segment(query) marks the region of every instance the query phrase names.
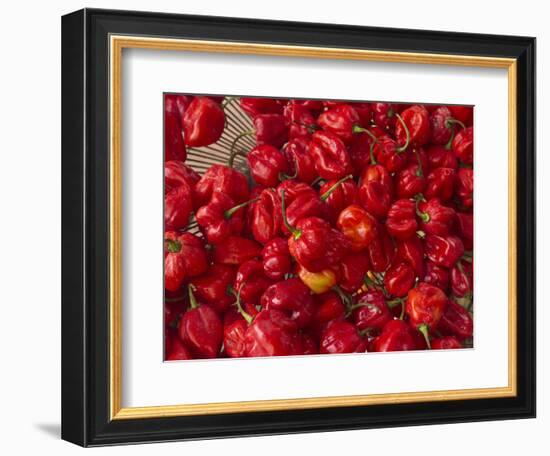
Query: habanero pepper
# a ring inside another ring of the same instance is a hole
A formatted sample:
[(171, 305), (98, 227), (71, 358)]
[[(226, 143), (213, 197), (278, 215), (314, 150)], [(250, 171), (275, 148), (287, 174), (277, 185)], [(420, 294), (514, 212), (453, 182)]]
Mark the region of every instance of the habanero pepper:
[(401, 115), (403, 122), (398, 122), (395, 127), (395, 136), (398, 141), (403, 144), (406, 142), (406, 138), (410, 137), (410, 144), (417, 146), (423, 146), (429, 142), (431, 134), (429, 113), (425, 107), (421, 105), (414, 105), (401, 112)]
[(360, 119), (358, 114), (353, 107), (347, 104), (341, 104), (324, 112), (319, 116), (317, 121), (320, 127), (325, 131), (327, 131), (337, 136), (342, 140), (344, 144), (349, 145), (352, 141), (354, 133), (354, 127), (359, 123)]
[(347, 207), (358, 203), (358, 188), (355, 182), (350, 177), (348, 179), (342, 182), (341, 181), (331, 180), (327, 181), (320, 187), (319, 192), (321, 200), (324, 201), (325, 210), (327, 215), (327, 219), (335, 223), (340, 213)]
[(188, 106), (192, 101), (194, 97), (190, 96), (174, 94), (166, 94), (164, 98), (164, 107), (165, 113), (174, 114), (180, 121)]
[(469, 213), (458, 212), (457, 217), (456, 232), (462, 240), (466, 250), (473, 250), (473, 214)]
[(325, 179), (339, 179), (348, 174), (352, 171), (350, 157), (344, 144), (340, 138), (334, 134), (330, 132), (320, 130), (313, 133), (308, 148), (309, 153), (312, 157), (314, 161), (316, 170), (321, 177)]
[(426, 233), (440, 235), (446, 235), (450, 233), (456, 220), (456, 213), (452, 208), (442, 205), (438, 198), (433, 198), (426, 202), (417, 202), (417, 213), (421, 220), (420, 225), (420, 229)]
[(277, 99), (269, 98), (254, 98), (240, 97), (239, 102), (240, 106), (243, 110), (246, 113), (252, 118), (260, 114), (281, 114), (283, 111), (284, 105), (282, 101)]
[(355, 325), (345, 320), (335, 320), (328, 324), (321, 336), (320, 343), (320, 354), (333, 354), (350, 353), (367, 352), (367, 341), (361, 337)]
[(449, 272), (447, 268), (438, 265), (428, 260), (425, 264), (425, 274), (422, 280), (427, 283), (435, 286), (445, 291), (448, 289), (449, 283)]
[(336, 222), (337, 227), (348, 240), (351, 245), (351, 250), (358, 252), (368, 247), (376, 237), (378, 233), (378, 222), (372, 215), (360, 206), (356, 204), (352, 204), (341, 211)]
[(456, 236), (451, 234), (443, 236), (428, 234), (425, 239), (425, 250), (427, 258), (436, 264), (450, 269), (463, 255), (465, 250), (462, 241)]
[(260, 257), (262, 248), (260, 244), (253, 240), (238, 236), (230, 236), (222, 243), (214, 246), (213, 253), (214, 262), (218, 264), (231, 265), (240, 265), (248, 260)]
[(272, 285), (265, 291), (261, 297), (261, 303), (262, 309), (271, 310), (276, 310), (282, 312), (299, 328), (306, 327), (312, 319), (316, 305), (308, 287), (299, 278), (292, 278), (287, 280), (276, 283)]
[(378, 219), (384, 219), (391, 205), (392, 197), (392, 181), (387, 169), (380, 165), (371, 165), (364, 170), (360, 180), (358, 196), (360, 204), (372, 215)]
[(181, 185), (171, 190), (165, 195), (164, 218), (164, 224), (165, 230), (179, 230), (187, 227), (193, 207), (192, 188), (186, 183), (182, 183)]
[(373, 291), (368, 291), (359, 295), (356, 300), (356, 302), (352, 307), (352, 317), (356, 327), (361, 331), (369, 330), (370, 331), (379, 331), (393, 318), (383, 294), (379, 291), (375, 290)]
[(257, 146), (268, 145), (278, 148), (282, 147), (289, 139), (288, 132), (288, 127), (285, 119), (282, 114), (258, 114), (253, 120), (254, 132)]
[(458, 261), (452, 268), (450, 272), (450, 278), (451, 290), (454, 295), (458, 297), (464, 297), (471, 294), (473, 291), (473, 264), (469, 261)]
[(182, 130), (179, 117), (176, 113), (166, 112), (164, 119), (164, 152), (166, 161), (175, 160), (184, 161), (187, 157), (187, 152), (182, 133)]
[(279, 280), (283, 279), (285, 275), (291, 272), (292, 266), (290, 254), (287, 240), (282, 238), (274, 238), (265, 244), (262, 250), (262, 260), (264, 272), (268, 278), (275, 280)]
[(225, 114), (219, 104), (207, 97), (195, 97), (186, 110), (182, 117), (181, 122), (184, 135), (184, 139), (186, 146), (195, 147), (207, 146), (218, 141), (222, 134), (225, 126)]
[[(292, 180), (287, 180), (278, 186), (277, 191), (281, 198), (284, 191), (285, 196), (285, 214), (289, 224), (294, 226), (300, 220), (309, 217), (324, 217), (326, 213), (325, 205), (313, 188), (306, 184)], [(283, 220), (281, 227), (283, 234), (289, 234), (290, 232)]]
[(240, 294), (242, 290), (240, 287), (235, 295), (236, 299), (235, 305), (237, 309), (232, 313), (233, 308), (227, 311), (224, 317), (223, 332), (223, 347), (225, 352), (228, 356), (233, 358), (246, 356), (246, 348), (245, 337), (248, 326), (259, 312), (251, 305), (242, 305)]
[(415, 350), (417, 346), (413, 336), (410, 326), (402, 320), (389, 320), (384, 326), (381, 333), (374, 341), (372, 345), (374, 352), (383, 352), (404, 351)]
[(317, 178), (317, 174), (314, 162), (311, 156), (308, 152), (309, 139), (299, 137), (291, 139), (283, 148), (282, 151), (286, 159), (289, 166), (289, 171), (287, 176), (282, 176), (289, 178), (295, 176), (295, 179), (306, 184), (310, 184)]
[(220, 264), (214, 264), (203, 274), (192, 279), (191, 281), (195, 294), (199, 300), (212, 306), (217, 312), (222, 313), (233, 303), (234, 299), (232, 295), (229, 291), (231, 286), (234, 282), (236, 275), (236, 269), (232, 267)]
[(390, 235), (399, 240), (404, 240), (414, 236), (418, 227), (418, 224), (416, 220), (416, 210), (415, 203), (408, 199), (400, 199), (393, 203), (388, 212), (386, 222), (386, 227)]
[(436, 338), (431, 341), (431, 349), (443, 349), (445, 350), (450, 349), (458, 349), (463, 348), (462, 344), (456, 337), (452, 336), (443, 336), (445, 337)]
[(473, 169), (467, 168), (460, 168), (457, 173), (456, 180), (456, 195), (460, 201), (460, 203), (463, 209), (469, 209), (473, 207), (474, 178), (474, 173)]
[(310, 323), (309, 328), (312, 332), (318, 336), (320, 336), (320, 334), (331, 321), (336, 320), (343, 320), (346, 313), (346, 307), (340, 296), (335, 291), (328, 291), (328, 292), (315, 296), (316, 302), (316, 306), (314, 314)]
[(415, 282), (415, 273), (412, 267), (408, 263), (400, 262), (392, 264), (386, 272), (383, 279), (385, 288), (390, 295), (396, 297), (402, 297), (406, 296), (413, 286)]
[(371, 103), (372, 119), (375, 125), (387, 131), (392, 131), (394, 130), (397, 118), (396, 119), (395, 113), (397, 112), (396, 105), (389, 103)]
[(190, 350), (188, 349), (177, 335), (168, 335), (167, 338), (167, 346), (165, 351), (166, 355), (165, 360), (168, 361), (186, 360), (193, 359), (193, 356)]
[(446, 106), (440, 106), (430, 113), (431, 139), (431, 143), (434, 144), (443, 145), (452, 140), (457, 125), (463, 128), (465, 128), (464, 124), (459, 120), (454, 118), (450, 109)]
[(202, 275), (208, 268), (208, 261), (203, 240), (190, 233), (185, 233), (179, 234), (173, 231), (165, 232), (165, 257), (164, 261), (165, 265), (165, 288), (170, 291), (177, 291), (187, 278)]
[(194, 187), (193, 198), (194, 196), (194, 204), (196, 208), (203, 206), (209, 202), (213, 194), (218, 192), (223, 193), (229, 196), (238, 204), (248, 200), (249, 198), (249, 191), (248, 180), (244, 174), (232, 168), (223, 165), (215, 164), (208, 169)]
[(295, 354), (297, 351), (297, 339), (298, 337), (295, 323), (287, 317), (286, 313), (273, 309), (264, 309), (254, 318), (248, 327), (245, 334), (245, 352), (247, 357), (286, 356)]
[(378, 225), (378, 236), (371, 242), (367, 248), (367, 250), (372, 270), (380, 273), (385, 271), (393, 261), (396, 253), (396, 248), (393, 240), (389, 235), (384, 225)]
[(265, 275), (262, 262), (259, 260), (253, 259), (245, 262), (239, 266), (233, 286), (234, 290), (240, 290), (240, 299), (245, 303), (259, 304), (260, 299), (263, 294), (274, 282)]
[(426, 182), (422, 168), (419, 164), (410, 164), (396, 175), (395, 186), (396, 194), (397, 198), (404, 199), (411, 198), (418, 194), (423, 192), (425, 188)]
[(289, 128), (289, 136), (290, 140), (299, 139), (309, 140), (312, 132), (317, 128), (315, 118), (309, 109), (305, 106), (292, 100), (284, 107), (284, 116)]
[(435, 145), (430, 145), (427, 149), (427, 156), (429, 168), (430, 172), (431, 171), (438, 168), (450, 168), (456, 170), (458, 167), (458, 162), (455, 155), (450, 148), (445, 147), (447, 146)]
[(301, 281), (315, 294), (323, 294), (330, 290), (335, 286), (338, 279), (336, 270), (328, 269), (317, 272), (311, 272), (306, 270), (303, 266), (299, 265), (297, 267), (297, 274)]
[(452, 142), (452, 149), (457, 158), (463, 163), (467, 165), (473, 165), (473, 127), (467, 127), (456, 134)]
[(200, 180), (200, 175), (197, 173), (190, 167), (186, 165), (181, 161), (177, 160), (170, 160), (165, 162), (164, 171), (164, 175), (165, 193), (166, 193), (181, 185), (186, 184), (193, 188), (196, 183)]
[(396, 243), (396, 259), (408, 263), (413, 269), (417, 277), (424, 277), (424, 247), (423, 243), (418, 236), (413, 236), (404, 240), (398, 240)]
[(357, 253), (353, 252), (345, 256), (341, 261), (339, 267), (339, 277), (340, 275), (339, 285), (343, 290), (350, 293), (354, 293), (362, 287), (365, 276), (369, 270), (370, 264), (368, 256), (366, 252), (361, 252)]
[(461, 340), (467, 339), (473, 337), (473, 320), (471, 314), (460, 305), (453, 300), (449, 300), (447, 306), (439, 324), (437, 329), (444, 335), (450, 335), (455, 336)]
[(255, 147), (247, 153), (247, 158), (250, 174), (256, 183), (265, 187), (272, 187), (277, 186), (283, 174), (288, 173), (288, 164), (284, 155), (276, 148), (267, 144), (263, 144)]
[(451, 168), (445, 168), (441, 167), (433, 170), (428, 174), (427, 179), (426, 188), (424, 194), (427, 200), (438, 197), (442, 201), (447, 201), (452, 198), (454, 192), (456, 175), (456, 171)]
[(273, 189), (265, 189), (260, 194), (258, 201), (255, 202), (252, 207), (250, 224), (252, 233), (254, 239), (262, 244), (265, 244), (280, 234), (282, 222), (282, 211), (280, 198), (277, 192)]

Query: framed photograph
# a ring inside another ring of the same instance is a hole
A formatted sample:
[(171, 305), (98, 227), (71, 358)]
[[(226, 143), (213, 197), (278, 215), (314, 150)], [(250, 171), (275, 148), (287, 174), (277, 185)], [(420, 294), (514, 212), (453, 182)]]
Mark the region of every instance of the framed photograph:
[(62, 438), (83, 446), (535, 417), (535, 38), (85, 9), (62, 17), (62, 228)]

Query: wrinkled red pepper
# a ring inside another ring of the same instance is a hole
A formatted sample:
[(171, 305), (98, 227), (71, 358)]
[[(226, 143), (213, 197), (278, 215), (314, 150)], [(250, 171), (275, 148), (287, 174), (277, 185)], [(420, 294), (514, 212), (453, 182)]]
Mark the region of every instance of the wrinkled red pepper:
[(442, 205), (438, 198), (434, 198), (426, 202), (420, 202), (418, 205), (418, 212), (421, 220), (420, 225), (420, 229), (429, 234), (444, 235), (442, 236), (449, 234), (453, 227), (456, 220), (456, 213), (452, 208)]
[(203, 274), (208, 268), (208, 260), (203, 241), (199, 238), (190, 233), (185, 233), (179, 234), (173, 231), (165, 232), (165, 267), (164, 271), (165, 279), (165, 288), (170, 291), (177, 291), (188, 277), (194, 277)]
[(263, 294), (274, 282), (265, 275), (262, 262), (259, 260), (254, 259), (244, 262), (239, 266), (233, 286), (234, 290), (240, 290), (240, 299), (245, 303), (259, 304), (260, 298)]
[(279, 280), (283, 279), (285, 275), (291, 272), (292, 267), (290, 254), (287, 240), (282, 238), (274, 238), (266, 243), (262, 251), (262, 259), (264, 271), (266, 276), (274, 280)]
[(410, 144), (417, 146), (421, 146), (426, 144), (429, 142), (431, 134), (429, 113), (425, 107), (421, 105), (414, 105), (402, 111), (401, 115), (403, 123), (400, 122), (396, 123), (395, 130), (395, 136), (400, 144), (405, 144), (408, 135), (410, 139)]
[(182, 161), (176, 160), (165, 161), (164, 173), (165, 193), (166, 193), (179, 186), (186, 184), (192, 188), (200, 179), (200, 175), (191, 168), (183, 163)]
[(361, 337), (355, 325), (345, 320), (335, 320), (328, 324), (321, 336), (320, 343), (320, 354), (354, 353), (367, 351), (367, 341)]
[(214, 262), (219, 264), (232, 265), (239, 265), (248, 260), (260, 257), (262, 248), (261, 245), (253, 240), (247, 238), (236, 236), (229, 236), (223, 243), (214, 246), (213, 254)]
[(406, 351), (416, 349), (417, 345), (412, 334), (411, 329), (408, 324), (401, 320), (391, 320), (385, 324), (380, 335), (375, 340), (373, 344), (374, 351), (379, 352)]
[(225, 126), (225, 114), (219, 104), (207, 97), (195, 97), (183, 114), (181, 122), (184, 135), (184, 139), (186, 146), (195, 147), (207, 146), (218, 141), (222, 134)]
[(340, 179), (352, 171), (350, 158), (346, 148), (341, 139), (333, 133), (325, 131), (316, 131), (312, 136), (309, 146), (309, 153), (313, 158), (317, 172), (323, 179)]
[(288, 175), (282, 177), (294, 177), (299, 181), (310, 184), (317, 178), (314, 161), (308, 151), (309, 140), (301, 137), (298, 137), (290, 140), (283, 148), (283, 153), (286, 158), (289, 168)]
[(385, 218), (391, 204), (392, 198), (392, 181), (387, 169), (380, 165), (371, 165), (365, 169), (361, 177), (359, 188), (359, 200), (362, 206), (372, 215), (379, 219)]
[(447, 268), (438, 265), (428, 260), (426, 262), (425, 273), (423, 281), (427, 283), (435, 286), (443, 290), (447, 290), (449, 283), (449, 272)]
[(384, 286), (389, 294), (395, 297), (402, 297), (406, 295), (413, 286), (415, 282), (415, 273), (412, 267), (407, 263), (399, 262), (390, 266), (390, 267), (386, 272), (384, 276)]
[(341, 261), (339, 267), (339, 277), (340, 275), (339, 285), (343, 290), (352, 293), (357, 292), (363, 284), (363, 280), (370, 266), (369, 258), (366, 252), (360, 252), (356, 253), (351, 253), (345, 256)]
[(356, 204), (352, 204), (341, 211), (336, 224), (338, 228), (349, 241), (351, 245), (351, 249), (356, 252), (366, 249), (374, 240), (378, 234), (378, 224), (375, 218), (360, 206)]
[(275, 187), (279, 182), (282, 176), (288, 172), (288, 164), (286, 158), (278, 149), (273, 146), (268, 144), (259, 145), (252, 149), (247, 155), (247, 159), (251, 175), (255, 182), (265, 187)]
[(429, 331), (436, 329), (442, 317), (447, 305), (447, 298), (444, 292), (440, 289), (432, 285), (422, 282), (420, 282), (417, 286), (409, 291), (406, 302), (406, 312), (409, 317), (410, 323), (420, 331), (424, 337), (429, 348), (430, 347), (429, 338)]
[(324, 202), (325, 210), (328, 219), (334, 223), (338, 218), (341, 212), (347, 207), (358, 203), (358, 188), (356, 184), (353, 180), (349, 179), (343, 182), (332, 180), (327, 181), (319, 188), (319, 194)]
[(428, 234), (425, 240), (425, 252), (429, 260), (440, 266), (451, 268), (463, 255), (465, 250), (462, 241), (456, 236), (451, 234), (443, 236)]
[(379, 291), (369, 291), (359, 295), (353, 307), (353, 311), (352, 316), (356, 326), (360, 331), (369, 330), (373, 330), (380, 331), (392, 318), (391, 314), (383, 294)]
[(241, 97), (239, 100), (240, 107), (251, 117), (253, 118), (260, 114), (280, 114), (283, 112), (284, 104), (281, 100), (269, 98), (251, 98)]
[(416, 212), (415, 203), (408, 199), (400, 199), (393, 203), (388, 212), (386, 222), (386, 226), (388, 233), (395, 237), (396, 239), (401, 240), (407, 239), (415, 235), (418, 225), (416, 218)]
[(186, 182), (168, 192), (165, 196), (164, 221), (165, 230), (178, 230), (183, 229), (187, 226), (193, 207), (192, 189)]
[(379, 224), (378, 231), (378, 235), (368, 246), (367, 250), (372, 270), (376, 272), (384, 272), (389, 266), (395, 257), (396, 249), (394, 242), (387, 232), (385, 226)]
[(298, 328), (302, 328), (308, 325), (312, 319), (315, 309), (315, 303), (308, 287), (298, 278), (293, 278), (271, 285), (264, 293), (261, 298), (261, 305), (263, 309), (272, 310), (276, 310), (284, 313)]
[(316, 128), (316, 121), (311, 111), (303, 104), (292, 100), (284, 107), (284, 116), (288, 126), (289, 126), (289, 137), (291, 140), (299, 138), (305, 140), (309, 140), (311, 135)]
[(282, 211), (280, 198), (277, 192), (273, 189), (265, 189), (260, 193), (259, 200), (253, 204), (252, 209), (250, 222), (252, 234), (255, 240), (263, 244), (265, 244), (280, 234), (282, 222)]
[(298, 350), (297, 344), (298, 340), (295, 323), (287, 317), (284, 312), (273, 309), (264, 309), (257, 315), (247, 329), (245, 335), (245, 352), (247, 357), (286, 356), (296, 354)]
[(249, 190), (247, 178), (243, 173), (226, 166), (215, 164), (210, 167), (195, 186), (193, 195), (195, 207), (203, 206), (209, 202), (213, 194), (218, 192), (223, 193), (229, 196), (238, 204), (248, 200), (249, 198)]
[(447, 201), (452, 198), (454, 192), (456, 173), (454, 169), (450, 168), (438, 168), (433, 170), (428, 174), (427, 179), (426, 189), (424, 194), (427, 199), (438, 198), (442, 201)]
[(407, 263), (411, 265), (417, 277), (424, 277), (424, 247), (422, 242), (418, 236), (413, 236), (407, 239), (396, 242), (396, 259)]
[(456, 180), (456, 194), (460, 201), (461, 205), (463, 209), (469, 209), (473, 207), (474, 178), (474, 174), (473, 169), (467, 168), (462, 168), (458, 170)]
[(452, 142), (452, 149), (457, 158), (463, 163), (467, 165), (473, 165), (473, 127), (469, 127), (462, 130), (456, 134)]
[(461, 340), (467, 339), (473, 337), (473, 320), (469, 312), (453, 300), (449, 300), (445, 311), (438, 326), (438, 331), (445, 335), (452, 335), (457, 337)]

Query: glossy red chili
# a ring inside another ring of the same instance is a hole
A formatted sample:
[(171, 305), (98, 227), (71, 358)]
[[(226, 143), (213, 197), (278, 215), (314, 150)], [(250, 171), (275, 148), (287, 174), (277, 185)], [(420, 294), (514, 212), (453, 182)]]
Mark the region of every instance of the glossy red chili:
[(461, 258), (465, 251), (463, 243), (457, 236), (453, 235), (442, 236), (429, 234), (425, 238), (425, 252), (429, 260), (440, 266), (450, 268)]
[(468, 339), (473, 337), (473, 320), (471, 314), (461, 306), (453, 300), (449, 300), (444, 313), (438, 326), (438, 331), (445, 335), (453, 335), (457, 337), (461, 340)]
[(417, 146), (421, 146), (426, 144), (429, 142), (431, 135), (429, 113), (425, 107), (421, 105), (414, 105), (402, 111), (401, 115), (403, 122), (397, 122), (395, 126), (395, 136), (400, 144), (405, 144), (408, 136), (409, 136), (410, 144)]
[(360, 206), (356, 204), (352, 204), (341, 211), (338, 217), (336, 224), (338, 228), (351, 244), (351, 249), (356, 252), (366, 249), (371, 244), (378, 234), (378, 223), (375, 218)]
[(366, 341), (360, 336), (356, 327), (351, 323), (344, 320), (336, 320), (329, 323), (321, 335), (320, 344), (320, 354), (336, 354), (345, 353), (366, 352)]
[(449, 276), (449, 272), (447, 268), (438, 265), (428, 260), (425, 264), (425, 274), (422, 280), (427, 283), (435, 286), (445, 291), (448, 289), (450, 277)]
[(361, 252), (355, 253), (356, 252), (346, 255), (341, 261), (339, 267), (339, 286), (344, 290), (351, 293), (355, 293), (362, 287), (364, 278), (370, 266), (369, 258), (366, 252)]
[(417, 164), (412, 164), (400, 171), (396, 176), (395, 180), (396, 184), (395, 183), (396, 196), (401, 199), (411, 198), (424, 191), (426, 184), (426, 180), (422, 168)]
[(455, 155), (450, 148), (444, 146), (438, 145), (430, 145), (427, 149), (427, 158), (429, 167), (429, 171), (439, 168), (450, 168), (456, 170), (458, 167), (458, 162)]
[(358, 203), (358, 188), (356, 183), (353, 180), (349, 179), (343, 182), (332, 180), (327, 181), (320, 187), (319, 192), (320, 197), (324, 204), (326, 214), (328, 219), (333, 223), (337, 220), (341, 212), (347, 207)]
[(194, 288), (194, 293), (200, 302), (204, 302), (210, 305), (217, 311), (221, 313), (227, 309), (234, 301), (234, 297), (230, 291), (230, 287), (233, 285), (236, 275), (236, 269), (226, 265), (218, 264), (214, 264), (203, 274), (192, 279), (191, 282)]
[(199, 238), (190, 233), (185, 233), (179, 234), (173, 231), (165, 232), (165, 288), (170, 291), (177, 291), (187, 278), (197, 276), (203, 274), (208, 269), (208, 261), (203, 241)]
[(262, 250), (262, 261), (265, 275), (274, 280), (279, 280), (283, 279), (285, 275), (291, 272), (292, 267), (290, 254), (287, 240), (282, 238), (274, 238), (266, 243)]
[(261, 305), (263, 309), (274, 309), (285, 313), (288, 318), (295, 323), (298, 328), (302, 328), (308, 325), (312, 319), (315, 309), (315, 303), (308, 287), (298, 278), (292, 278), (272, 285), (263, 293), (261, 300)]
[(445, 350), (450, 349), (459, 349), (464, 347), (457, 338), (453, 336), (446, 336), (444, 337), (436, 338), (431, 341), (431, 349), (441, 349)]
[(376, 272), (384, 272), (389, 266), (395, 257), (396, 251), (396, 247), (394, 242), (387, 232), (385, 226), (379, 224), (378, 231), (378, 235), (368, 246), (367, 250), (372, 270)]
[(361, 205), (372, 215), (379, 219), (384, 219), (391, 205), (392, 197), (392, 185), (391, 178), (386, 168), (380, 165), (371, 165), (365, 169), (361, 177), (359, 188), (359, 200)]
[(473, 207), (474, 178), (474, 174), (473, 169), (467, 168), (462, 168), (458, 170), (456, 178), (456, 194), (458, 198), (463, 209), (469, 209)]
[(306, 106), (296, 101), (291, 101), (284, 107), (284, 116), (288, 126), (289, 126), (289, 136), (290, 140), (298, 138), (308, 140), (313, 132), (316, 128), (316, 120), (310, 109)]
[(282, 114), (260, 114), (254, 117), (253, 122), (255, 132), (256, 142), (257, 146), (266, 145), (270, 145), (276, 148), (280, 148), (289, 139), (288, 132), (288, 126), (284, 117)]
[(248, 200), (250, 195), (247, 178), (243, 173), (226, 166), (215, 164), (208, 169), (197, 183), (194, 188), (193, 194), (195, 207), (203, 206), (209, 202), (213, 194), (218, 192), (223, 193), (232, 198), (237, 204)]
[(416, 212), (415, 203), (408, 199), (400, 199), (393, 203), (388, 212), (386, 222), (386, 227), (389, 234), (400, 240), (407, 239), (415, 235), (418, 225), (416, 218)]
[(411, 329), (407, 323), (401, 320), (389, 320), (384, 326), (380, 335), (374, 340), (373, 347), (374, 351), (379, 352), (407, 351), (416, 349), (417, 345), (413, 336)]
[(255, 182), (265, 187), (273, 187), (277, 185), (284, 174), (288, 172), (288, 164), (286, 158), (278, 149), (273, 146), (268, 144), (255, 146), (247, 155), (247, 159), (251, 175)]
[(445, 106), (440, 106), (430, 113), (431, 139), (431, 143), (441, 145), (449, 143), (452, 139), (456, 128), (464, 128), (464, 124), (459, 120), (455, 119), (449, 107)]
[(218, 103), (207, 97), (195, 97), (183, 114), (181, 121), (184, 137), (185, 145), (192, 147), (208, 146), (218, 141), (223, 132), (225, 124), (225, 116), (223, 110)]
[(334, 134), (340, 138), (345, 144), (350, 144), (354, 135), (353, 128), (359, 123), (360, 119), (358, 114), (353, 107), (347, 104), (339, 104), (339, 105), (326, 111), (319, 116), (318, 121), (319, 126), (324, 130)]
[(280, 197), (274, 189), (265, 189), (260, 193), (259, 200), (253, 203), (250, 223), (252, 234), (255, 240), (263, 244), (265, 244), (280, 234), (282, 222), (282, 210)]
[(420, 282), (415, 288), (411, 289), (408, 293), (405, 307), (410, 323), (422, 333), (429, 348), (429, 331), (436, 328), (444, 313), (448, 301), (446, 296), (442, 290), (432, 285), (422, 282)]
[(260, 298), (264, 293), (274, 282), (265, 275), (262, 262), (259, 260), (254, 259), (244, 262), (239, 266), (233, 286), (234, 290), (240, 290), (240, 300), (245, 303), (259, 304)]
[(164, 218), (164, 224), (165, 230), (178, 230), (183, 229), (187, 226), (193, 207), (192, 191), (190, 186), (185, 183), (181, 183), (183, 184), (171, 190), (165, 195)]
[(172, 361), (193, 359), (192, 353), (184, 344), (179, 337), (180, 336), (174, 335), (176, 336), (169, 336), (170, 343), (169, 348), (165, 351), (166, 355), (166, 361)]
[(390, 267), (386, 272), (384, 276), (384, 287), (391, 296), (398, 297), (406, 296), (409, 291), (413, 286), (415, 282), (415, 273), (412, 267), (407, 263), (399, 262), (390, 266)]
[(469, 127), (462, 130), (456, 134), (452, 142), (452, 149), (457, 158), (463, 163), (467, 165), (473, 164), (473, 127)]
[(433, 170), (428, 174), (427, 179), (426, 188), (424, 194), (427, 199), (438, 198), (442, 201), (448, 201), (453, 197), (456, 175), (455, 169), (449, 168), (445, 168), (441, 167)]
[(287, 317), (284, 312), (273, 309), (264, 309), (257, 315), (247, 329), (245, 335), (245, 352), (247, 357), (284, 356), (296, 354), (298, 341), (295, 323)]
[(352, 171), (350, 158), (346, 148), (341, 139), (333, 133), (326, 131), (317, 131), (311, 135), (312, 137), (308, 147), (309, 153), (313, 158), (317, 172), (323, 179), (340, 179)]
[(284, 105), (282, 101), (277, 99), (267, 98), (253, 98), (241, 97), (239, 100), (240, 107), (252, 118), (260, 114), (281, 114), (283, 111)]
[(356, 302), (353, 306), (353, 312), (352, 314), (353, 320), (356, 326), (360, 331), (371, 330), (380, 331), (388, 322), (392, 320), (392, 315), (389, 309), (383, 294), (379, 291), (369, 291), (359, 295), (356, 300)]
[(375, 124), (381, 128), (387, 130), (393, 130), (395, 126), (397, 119), (395, 115), (396, 111), (396, 105), (389, 103), (371, 103), (372, 117)]
[(184, 161), (188, 155), (183, 137), (183, 132), (181, 127), (181, 123), (179, 115), (175, 113), (167, 112), (166, 111), (164, 119), (164, 152), (166, 161), (175, 160)]
[(456, 220), (456, 213), (452, 208), (445, 206), (436, 197), (426, 202), (420, 202), (418, 205), (418, 211), (420, 219), (420, 229), (426, 233), (440, 235), (444, 236), (450, 233)]
[(181, 161), (177, 160), (165, 161), (164, 172), (165, 193), (181, 185), (187, 184), (189, 187), (193, 188), (196, 183), (200, 180), (200, 175), (197, 173), (190, 167), (186, 165)]
[(463, 297), (473, 293), (473, 265), (471, 261), (458, 261), (452, 268), (450, 272), (450, 281), (452, 293), (458, 297)]
[(260, 257), (262, 248), (260, 244), (250, 239), (238, 236), (230, 236), (222, 243), (214, 246), (213, 257), (215, 263), (229, 265), (239, 265), (251, 259)]
[(286, 176), (282, 177), (295, 177), (299, 181), (310, 184), (317, 178), (314, 161), (308, 151), (309, 139), (299, 137), (290, 140), (282, 149), (284, 155), (287, 161), (289, 170)]
[(398, 240), (396, 243), (396, 260), (402, 261), (409, 264), (413, 269), (417, 277), (423, 277), (424, 273), (424, 247), (423, 243), (418, 236), (413, 236), (404, 240)]

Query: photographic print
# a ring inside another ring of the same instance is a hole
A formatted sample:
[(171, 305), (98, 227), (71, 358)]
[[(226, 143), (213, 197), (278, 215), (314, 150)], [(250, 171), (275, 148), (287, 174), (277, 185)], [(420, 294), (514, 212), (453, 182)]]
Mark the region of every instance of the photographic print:
[(473, 262), (473, 194), (474, 106), (408, 103), (199, 95), (166, 93), (164, 97), (164, 302), (165, 360), (260, 357), (473, 348), (474, 307)]

